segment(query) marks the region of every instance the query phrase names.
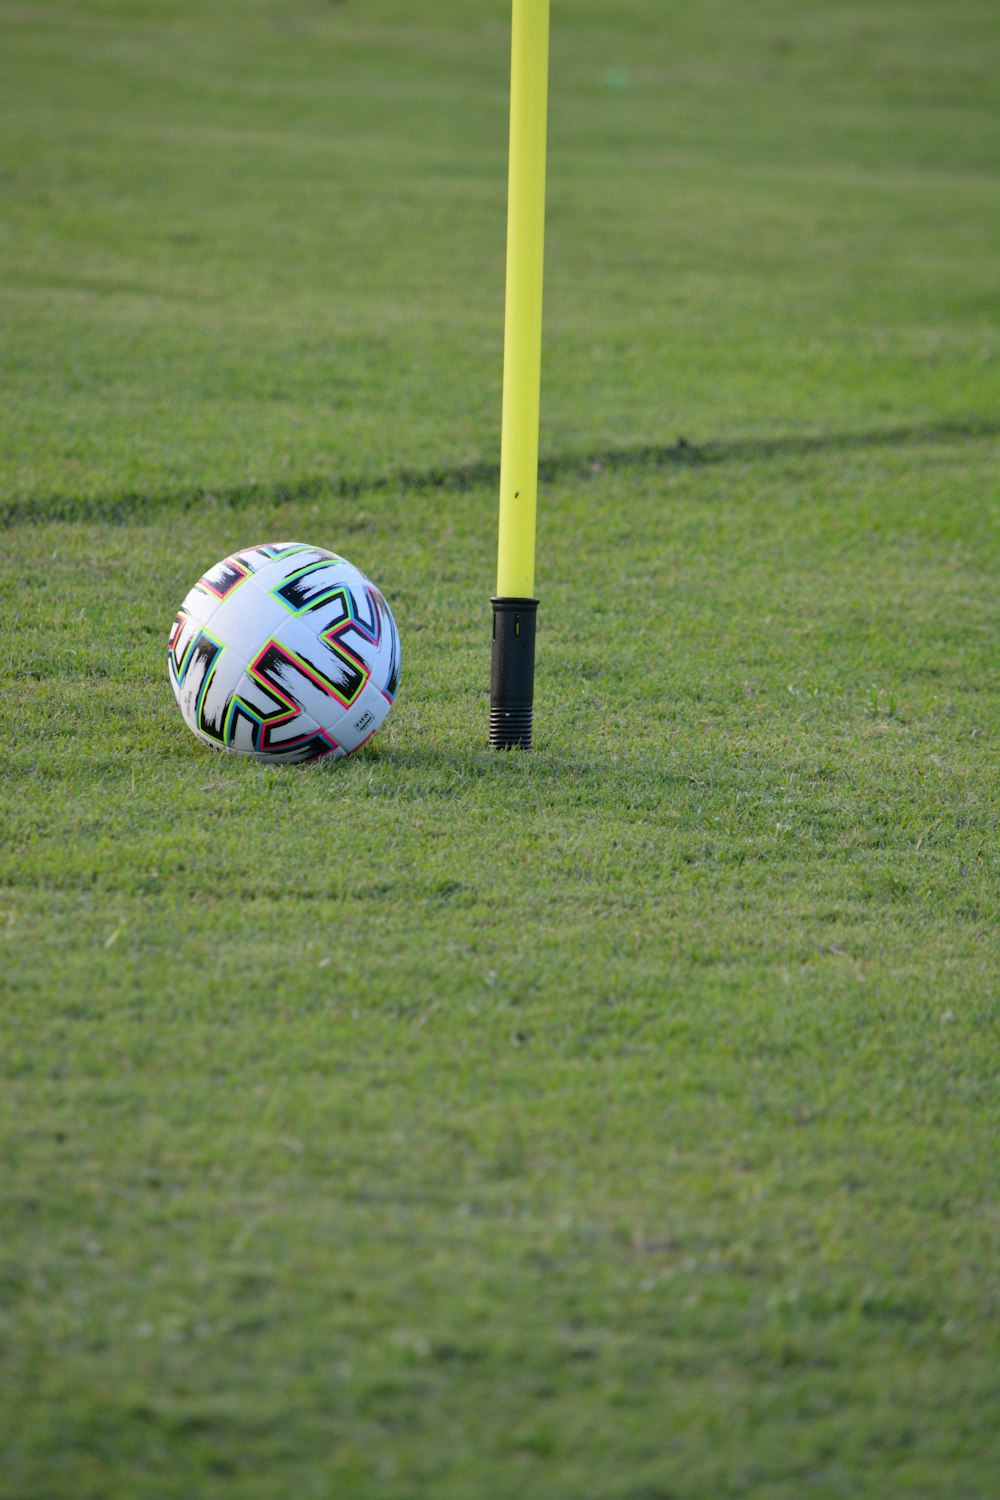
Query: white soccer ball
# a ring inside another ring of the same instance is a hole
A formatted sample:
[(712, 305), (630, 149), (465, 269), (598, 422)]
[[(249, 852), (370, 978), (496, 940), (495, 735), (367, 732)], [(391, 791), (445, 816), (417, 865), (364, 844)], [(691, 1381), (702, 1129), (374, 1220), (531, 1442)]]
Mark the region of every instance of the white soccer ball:
[(400, 676), (400, 643), (394, 619), (382, 594), (358, 569), (337, 554), (305, 544), (286, 542), (254, 546), (229, 556), (210, 569), (188, 593), (175, 619), (168, 643), (169, 674), (176, 701), (189, 728), (207, 744), (269, 761), (304, 761), (323, 756), (344, 757), (357, 749), (381, 726), (393, 702)]

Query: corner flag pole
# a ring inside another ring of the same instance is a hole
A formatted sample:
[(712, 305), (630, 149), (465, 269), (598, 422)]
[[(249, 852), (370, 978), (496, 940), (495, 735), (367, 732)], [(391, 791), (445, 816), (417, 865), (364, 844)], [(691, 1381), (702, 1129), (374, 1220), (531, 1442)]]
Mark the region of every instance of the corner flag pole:
[(513, 0), (506, 284), (497, 592), (492, 600), (493, 620), (490, 727), (491, 747), (530, 749), (532, 730), (536, 607), (534, 588), (543, 279), (547, 102), (550, 0)]

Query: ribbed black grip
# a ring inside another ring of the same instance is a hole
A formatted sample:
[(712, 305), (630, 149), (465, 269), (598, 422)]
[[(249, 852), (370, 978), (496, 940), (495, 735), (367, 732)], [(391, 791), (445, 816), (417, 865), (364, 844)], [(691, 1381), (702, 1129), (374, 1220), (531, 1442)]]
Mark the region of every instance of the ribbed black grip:
[(495, 749), (521, 748), (526, 750), (531, 748), (533, 708), (515, 709), (490, 708), (490, 744)]
[(490, 745), (496, 749), (530, 749), (532, 736), (534, 669), (537, 598), (495, 598), (491, 600), (493, 612), (490, 730)]

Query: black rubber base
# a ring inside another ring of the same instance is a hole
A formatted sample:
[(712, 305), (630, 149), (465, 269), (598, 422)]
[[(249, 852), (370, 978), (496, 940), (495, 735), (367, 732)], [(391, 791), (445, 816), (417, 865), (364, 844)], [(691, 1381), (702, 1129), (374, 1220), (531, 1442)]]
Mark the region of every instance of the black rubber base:
[(534, 669), (537, 598), (495, 598), (491, 600), (493, 615), (490, 727), (490, 745), (496, 749), (530, 749), (532, 736)]

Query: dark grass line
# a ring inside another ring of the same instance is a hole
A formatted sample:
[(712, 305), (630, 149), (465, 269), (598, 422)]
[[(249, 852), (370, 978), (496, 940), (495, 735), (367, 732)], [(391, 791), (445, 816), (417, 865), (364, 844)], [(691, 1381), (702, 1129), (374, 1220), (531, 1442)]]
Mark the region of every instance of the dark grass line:
[[(186, 511), (207, 506), (234, 508), (253, 502), (273, 503), (304, 502), (321, 498), (351, 500), (383, 492), (461, 491), (499, 481), (499, 465), (481, 462), (422, 470), (403, 468), (384, 475), (364, 476), (315, 475), (288, 483), (254, 483), (216, 489), (198, 487), (149, 493), (134, 491), (103, 497), (56, 495), (33, 500), (16, 498), (0, 503), (0, 526), (37, 522), (94, 520), (122, 524), (134, 523), (163, 511)], [(1000, 420), (975, 417), (914, 427), (821, 434), (712, 440), (694, 445), (682, 437), (670, 445), (643, 445), (628, 449), (604, 449), (585, 454), (566, 454), (542, 458), (538, 466), (541, 483), (574, 477), (586, 479), (601, 473), (678, 466), (694, 467), (774, 459), (817, 453), (926, 445), (1000, 436)]]

